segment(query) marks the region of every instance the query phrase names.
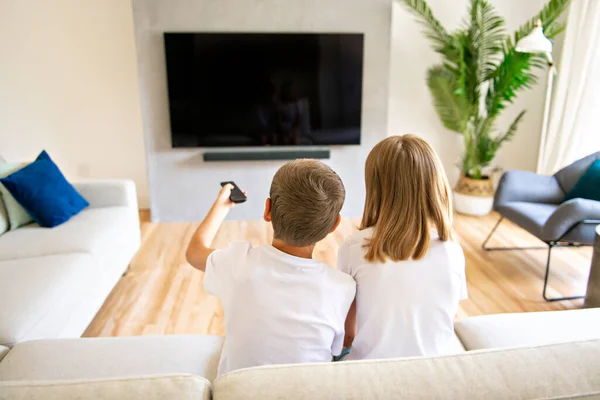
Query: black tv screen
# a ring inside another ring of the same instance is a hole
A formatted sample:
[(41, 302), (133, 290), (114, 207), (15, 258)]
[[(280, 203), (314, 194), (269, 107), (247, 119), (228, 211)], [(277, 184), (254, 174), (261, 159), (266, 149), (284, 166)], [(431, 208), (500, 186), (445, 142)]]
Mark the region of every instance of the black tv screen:
[(284, 146), (360, 144), (363, 62), (363, 34), (289, 34), (255, 33), (164, 33), (165, 43), (172, 147)]

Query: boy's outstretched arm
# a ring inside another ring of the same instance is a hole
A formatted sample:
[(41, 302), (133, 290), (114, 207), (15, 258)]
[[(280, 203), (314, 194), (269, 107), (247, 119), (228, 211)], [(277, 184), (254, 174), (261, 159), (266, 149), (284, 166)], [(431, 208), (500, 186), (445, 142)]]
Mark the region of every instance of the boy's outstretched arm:
[(211, 246), (217, 232), (230, 209), (236, 205), (229, 198), (233, 185), (225, 185), (220, 191), (218, 196), (210, 210), (193, 235), (186, 252), (186, 259), (194, 268), (205, 271), (208, 256), (215, 250)]

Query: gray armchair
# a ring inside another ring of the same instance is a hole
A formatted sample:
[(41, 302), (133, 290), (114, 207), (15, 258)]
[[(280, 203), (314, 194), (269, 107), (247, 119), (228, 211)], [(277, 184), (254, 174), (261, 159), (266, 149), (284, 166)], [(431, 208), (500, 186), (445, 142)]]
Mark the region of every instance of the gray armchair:
[[(547, 298), (546, 291), (550, 269), (551, 251), (553, 247), (592, 245), (595, 237), (595, 226), (600, 224), (600, 202), (579, 198), (564, 201), (566, 194), (595, 160), (600, 159), (600, 151), (581, 159), (562, 169), (552, 176), (544, 176), (531, 172), (514, 170), (506, 172), (500, 180), (494, 200), (494, 209), (502, 216), (481, 246), (487, 251), (500, 250), (547, 249), (548, 251), (543, 290), (543, 297), (548, 301), (569, 300), (584, 297), (580, 296), (557, 298)], [(547, 246), (541, 247), (487, 247), (487, 243), (504, 218), (516, 224), (544, 242)]]

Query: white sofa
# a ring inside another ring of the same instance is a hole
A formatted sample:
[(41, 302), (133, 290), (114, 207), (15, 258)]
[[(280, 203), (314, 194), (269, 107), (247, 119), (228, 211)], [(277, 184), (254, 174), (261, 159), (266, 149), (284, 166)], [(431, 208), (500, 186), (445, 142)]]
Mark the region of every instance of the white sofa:
[(140, 230), (135, 185), (132, 181), (105, 180), (74, 183), (75, 187), (91, 205), (64, 224), (54, 228), (42, 228), (34, 223), (0, 235), (0, 345), (10, 347), (19, 342), (35, 339), (74, 338), (82, 334), (124, 272), (140, 245)]
[(456, 323), (456, 333), (467, 350), (461, 354), (433, 357), (313, 364), (268, 366), (244, 369), (215, 378), (223, 338), (212, 336), (182, 336), (41, 340), (17, 344), (0, 362), (0, 400), (39, 399), (55, 400), (94, 399), (107, 400), (120, 399), (179, 400), (212, 398), (218, 400), (257, 399), (265, 400), (346, 399), (600, 399), (600, 309), (583, 310), (485, 316), (464, 319)]

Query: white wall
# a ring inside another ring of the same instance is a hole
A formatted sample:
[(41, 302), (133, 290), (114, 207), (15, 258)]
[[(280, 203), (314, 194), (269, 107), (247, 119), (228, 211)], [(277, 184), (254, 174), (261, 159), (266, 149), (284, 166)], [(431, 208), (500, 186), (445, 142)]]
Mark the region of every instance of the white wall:
[[(459, 162), (462, 149), (462, 137), (444, 128), (435, 112), (426, 83), (426, 72), (429, 67), (440, 62), (441, 58), (431, 48), (430, 43), (421, 32), (421, 27), (400, 2), (395, 2), (393, 7), (390, 82), (390, 95), (388, 119), (389, 134), (416, 133), (429, 140), (440, 155), (452, 184), (456, 181), (459, 171), (456, 166)], [(541, 130), (545, 89), (546, 73), (540, 72), (540, 83), (531, 90), (519, 93), (514, 105), (506, 109), (498, 120), (498, 128), (506, 130), (511, 122), (522, 109), (527, 109), (527, 113), (514, 139), (502, 148), (492, 166), (508, 169), (535, 170)], [(534, 15), (541, 9), (546, 0), (492, 0), (498, 13), (505, 18), (508, 30), (512, 34), (521, 24)], [(459, 28), (466, 13), (468, 0), (427, 0), (434, 14), (447, 30), (453, 30)]]
[[(440, 154), (452, 180), (456, 179), (462, 145), (460, 136), (444, 129), (434, 111), (425, 82), (426, 69), (439, 61), (414, 19), (402, 6), (389, 0), (292, 0), (284, 2), (276, 0), (134, 0), (135, 12), (128, 0), (79, 1), (74, 0), (36, 1), (32, 0), (0, 0), (0, 155), (11, 161), (30, 160), (46, 148), (68, 178), (128, 178), (136, 181), (142, 207), (149, 203), (140, 100), (144, 103), (144, 123), (155, 217), (161, 220), (198, 220), (207, 209), (220, 180), (233, 179), (250, 189), (250, 202), (232, 213), (232, 218), (257, 218), (272, 175), (281, 162), (204, 164), (199, 150), (172, 150), (170, 146), (162, 32), (169, 30), (205, 30), (332, 32), (366, 32), (365, 75), (363, 97), (363, 146), (335, 148), (330, 163), (342, 176), (348, 186), (348, 199), (344, 214), (355, 217), (361, 213), (364, 195), (362, 165), (370, 147), (387, 134), (417, 133), (431, 141)], [(494, 165), (506, 168), (535, 169), (542, 115), (544, 74), (535, 89), (520, 94), (515, 105), (509, 108), (498, 122), (503, 129), (521, 109), (527, 108), (528, 113), (514, 140), (502, 149)], [(493, 0), (511, 31), (540, 9), (545, 0)], [(448, 29), (458, 28), (469, 0), (428, 0), (436, 15)], [(133, 22), (135, 17), (139, 61), (137, 65)], [(142, 86), (138, 90), (138, 67)]]
[(153, 219), (161, 221), (180, 221), (199, 220), (204, 217), (215, 197), (221, 181), (233, 180), (249, 192), (248, 202), (233, 209), (229, 216), (232, 219), (261, 219), (272, 176), (283, 162), (240, 162), (208, 163), (202, 162), (202, 149), (171, 149), (163, 35), (164, 31), (235, 31), (242, 32), (261, 31), (284, 32), (352, 32), (365, 33), (362, 145), (333, 147), (331, 159), (327, 161), (341, 176), (347, 189), (347, 199), (341, 214), (354, 217), (362, 215), (364, 196), (364, 162), (371, 147), (385, 137), (387, 129), (390, 48), (391, 0), (172, 0), (134, 0), (134, 11), (141, 91)]
[(127, 178), (136, 181), (141, 207), (147, 206), (148, 199), (145, 158), (142, 128), (132, 10), (131, 2), (126, 0), (99, 0), (95, 1), (65, 0), (42, 1), (32, 0), (0, 0), (0, 48), (2, 52), (0, 63), (0, 155), (10, 161), (32, 160), (42, 149), (46, 149), (69, 179), (90, 178)]

